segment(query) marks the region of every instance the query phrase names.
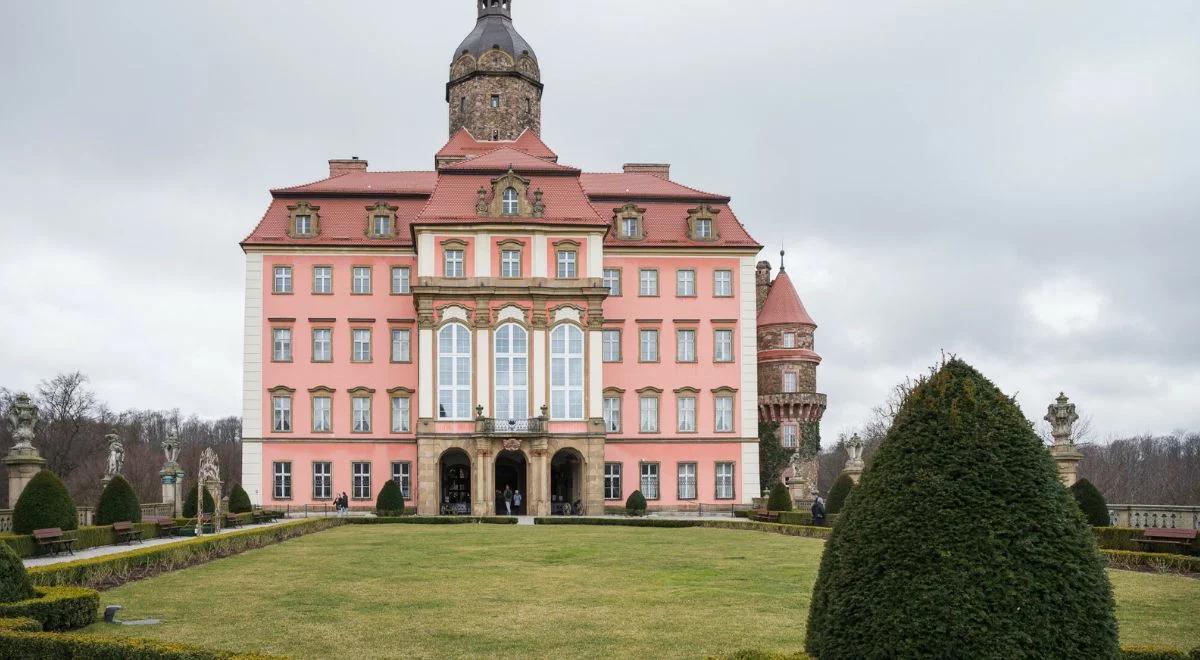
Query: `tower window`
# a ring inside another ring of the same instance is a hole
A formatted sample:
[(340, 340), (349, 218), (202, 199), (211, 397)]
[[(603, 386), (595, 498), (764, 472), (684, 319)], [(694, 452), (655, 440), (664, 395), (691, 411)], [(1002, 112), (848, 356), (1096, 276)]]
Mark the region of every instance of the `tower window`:
[(495, 130), (494, 129), (492, 136), (492, 141), (498, 141), (499, 139), (499, 132)]
[(532, 112), (532, 104), (531, 99), (527, 97), (526, 100), (526, 112), (531, 114)]
[(490, 103), (492, 108), (500, 108), (500, 95), (496, 94), (491, 95), (491, 99)]
[(466, 98), (465, 96), (460, 98), (460, 112), (465, 112), (465, 108)]
[(519, 206), (518, 201), (518, 193), (514, 188), (510, 187), (504, 191), (502, 198), (502, 213), (505, 215), (517, 215)]

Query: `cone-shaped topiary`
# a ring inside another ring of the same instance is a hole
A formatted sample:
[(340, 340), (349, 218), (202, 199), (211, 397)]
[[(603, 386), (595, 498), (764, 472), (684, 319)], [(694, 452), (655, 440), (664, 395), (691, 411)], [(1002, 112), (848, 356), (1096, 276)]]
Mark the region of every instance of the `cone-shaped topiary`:
[(822, 660), (880, 657), (973, 658), (1116, 658), (1118, 650), (1112, 591), (1094, 537), (1058, 476), (1054, 462), (1014, 402), (967, 364), (954, 358), (912, 390), (834, 527), (823, 555), (809, 613), (806, 650)]
[(640, 490), (634, 490), (627, 499), (626, 506), (627, 513), (631, 515), (643, 515), (647, 509), (647, 502)]
[(252, 512), (253, 506), (247, 493), (239, 484), (235, 484), (230, 492), (228, 505), (230, 513), (235, 514)]
[(393, 479), (388, 479), (384, 483), (377, 497), (376, 510), (376, 514), (380, 516), (394, 516), (403, 515), (405, 507), (405, 502), (402, 491), (397, 483)]
[(768, 511), (793, 511), (793, 505), (791, 495), (787, 487), (781, 481), (776, 481), (770, 488), (768, 503)]
[[(184, 517), (189, 518), (197, 517), (197, 488), (196, 484), (192, 484), (187, 490), (182, 511)], [(204, 513), (212, 514), (215, 510), (215, 504), (211, 494), (208, 488), (203, 488), (204, 508)]]
[(14, 602), (33, 598), (36, 594), (21, 559), (7, 543), (0, 542), (0, 603)]
[(835, 481), (829, 492), (827, 500), (826, 512), (829, 514), (838, 514), (843, 508), (847, 498), (855, 486), (854, 479), (848, 474), (842, 473)]
[(1075, 500), (1089, 524), (1095, 527), (1105, 527), (1110, 526), (1111, 522), (1105, 498), (1093, 484), (1086, 479), (1080, 479), (1069, 488)]
[(117, 474), (107, 485), (102, 492), (95, 513), (95, 525), (109, 525), (116, 522), (141, 522), (141, 512), (140, 503), (131, 485), (121, 476)]
[(78, 514), (75, 504), (65, 486), (57, 476), (48, 470), (42, 470), (30, 480), (16, 502), (13, 512), (13, 531), (18, 534), (31, 534), (35, 529), (58, 528), (65, 530), (73, 530), (78, 528)]

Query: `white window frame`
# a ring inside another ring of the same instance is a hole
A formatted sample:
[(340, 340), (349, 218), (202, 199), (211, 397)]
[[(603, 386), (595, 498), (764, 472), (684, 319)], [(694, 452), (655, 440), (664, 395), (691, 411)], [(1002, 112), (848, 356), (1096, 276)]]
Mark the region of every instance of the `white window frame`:
[(639, 329), (639, 362), (658, 362), (660, 358), (659, 345), (659, 330), (652, 328)]
[(584, 418), (584, 372), (585, 338), (584, 333), (579, 327), (569, 323), (564, 323), (554, 327), (550, 334), (550, 380), (551, 390), (550, 413), (551, 419), (562, 420), (580, 420)]
[(316, 461), (312, 463), (312, 472), (313, 500), (329, 500), (333, 498), (332, 475), (332, 462), (326, 461)]
[[(438, 333), (438, 420), (467, 421), (471, 419), (472, 395), (472, 346), (471, 331), (464, 325), (457, 323), (451, 323), (443, 326)], [(451, 377), (449, 382), (444, 382), (447, 370)], [(465, 374), (461, 371), (465, 365)]]
[(622, 296), (621, 287), (622, 289), (621, 274), (623, 272), (619, 269), (611, 268), (609, 269), (603, 269), (602, 273), (604, 285), (608, 288), (610, 297)]
[(655, 269), (639, 269), (639, 297), (657, 297), (659, 294), (658, 271)]
[(454, 278), (456, 279), (465, 277), (465, 251), (461, 249), (448, 249), (444, 251), (444, 276), (448, 278)]
[(794, 449), (798, 447), (799, 435), (799, 430), (797, 424), (783, 424), (781, 428), (781, 445), (787, 449)]
[(404, 500), (412, 500), (411, 490), (412, 482), (412, 463), (408, 461), (393, 461), (391, 465), (392, 479), (400, 488)]
[(733, 270), (718, 269), (714, 271), (714, 297), (733, 297)]
[(333, 294), (333, 267), (329, 266), (315, 266), (313, 269), (313, 293), (318, 295)]
[(274, 267), (273, 274), (274, 278), (272, 291), (276, 294), (289, 294), (293, 293), (293, 270), (291, 265), (278, 265)]
[(361, 461), (352, 462), (352, 479), (351, 498), (357, 500), (368, 500), (372, 498), (371, 478), (372, 466), (371, 462)]
[(352, 268), (352, 293), (359, 295), (368, 295), (372, 293), (372, 271), (371, 267), (357, 266)]
[(660, 428), (659, 421), (660, 407), (659, 402), (660, 396), (641, 395), (639, 398), (639, 432), (649, 434), (654, 433), (658, 433)]
[(698, 499), (698, 465), (694, 462), (681, 462), (677, 464), (677, 499), (682, 500), (693, 500)]
[(714, 362), (723, 363), (734, 362), (733, 340), (734, 330), (726, 328), (721, 328), (714, 331), (714, 354), (713, 358)]
[(782, 336), (782, 347), (786, 349), (792, 349), (796, 347), (796, 332), (784, 332)]
[(731, 462), (717, 462), (715, 466), (714, 475), (715, 485), (715, 499), (722, 500), (729, 500), (734, 499), (736, 495), (735, 482), (735, 463)]
[(695, 230), (697, 238), (706, 239), (712, 237), (712, 219), (708, 218), (697, 218), (695, 221)]
[(290, 433), (293, 429), (292, 418), (292, 396), (285, 394), (272, 395), (272, 426), (273, 432), (280, 433)]
[[(312, 432), (317, 433), (328, 433), (332, 432), (332, 397), (322, 394), (311, 397), (312, 419)], [(318, 408), (318, 402), (323, 402), (323, 408)]]
[(604, 329), (602, 332), (602, 362), (609, 363), (618, 363), (622, 361), (622, 332), (618, 329)]
[[(312, 343), (313, 349), (312, 362), (331, 362), (333, 359), (332, 329), (328, 328), (314, 328)], [(323, 334), (324, 340), (320, 339)]]
[(293, 362), (293, 353), (292, 328), (272, 328), (272, 361), (277, 362)]
[(719, 433), (732, 433), (734, 430), (734, 396), (731, 394), (718, 394), (714, 400), (714, 432)]
[(697, 293), (696, 284), (696, 271), (692, 269), (681, 269), (676, 271), (677, 279), (677, 289), (676, 293), (677, 297), (696, 297)]
[(288, 500), (292, 499), (292, 463), (289, 461), (278, 461), (273, 463), (273, 499), (278, 500)]
[(352, 330), (352, 362), (359, 363), (368, 363), (372, 361), (372, 330), (368, 328), (357, 328)]
[(411, 330), (403, 328), (393, 328), (391, 331), (391, 362), (396, 363), (408, 363), (412, 361), (411, 340)]
[(604, 500), (617, 501), (621, 500), (623, 495), (622, 488), (622, 481), (623, 463), (609, 462), (604, 464)]
[(646, 500), (657, 500), (661, 499), (661, 479), (660, 464), (656, 462), (643, 462), (639, 464), (639, 488)]
[(352, 407), (352, 432), (357, 433), (372, 433), (372, 397), (368, 395), (356, 395), (351, 397)]
[(501, 277), (513, 279), (522, 277), (522, 254), (521, 250), (507, 249), (501, 250)]
[(500, 420), (515, 420), (529, 418), (529, 335), (524, 327), (515, 323), (505, 323), (496, 329), (494, 340), (495, 351), (493, 371), (494, 397), (494, 418)]
[(603, 397), (602, 410), (606, 433), (620, 433), (622, 425), (622, 417), (621, 413), (622, 403), (622, 398), (619, 396), (608, 395)]
[(295, 234), (299, 236), (308, 236), (312, 234), (312, 219), (311, 215), (305, 214), (301, 214), (294, 217), (295, 225)]
[(677, 404), (677, 431), (681, 433), (693, 433), (697, 432), (697, 397), (690, 394), (678, 395), (676, 400)]
[(407, 295), (411, 294), (411, 267), (407, 266), (396, 266), (391, 268), (391, 291), (393, 295)]
[(696, 330), (692, 328), (682, 328), (676, 330), (676, 361), (683, 363), (692, 363), (697, 362), (696, 337)]
[(386, 236), (392, 234), (391, 217), (387, 215), (375, 215), (373, 218), (373, 232), (374, 236)]
[(783, 393), (794, 393), (798, 392), (798, 374), (794, 371), (785, 371), (783, 374), (783, 378), (782, 389)]
[(624, 217), (622, 220), (622, 235), (626, 238), (636, 238), (638, 235), (638, 218), (634, 217)]
[(391, 410), (391, 433), (411, 433), (411, 397), (405, 396), (393, 396), (391, 399), (390, 412)]
[(502, 215), (509, 216), (515, 216), (519, 214), (519, 193), (515, 188), (510, 186), (503, 191), (501, 199), (502, 211)]
[(574, 250), (558, 250), (556, 258), (556, 275), (558, 279), (573, 279), (577, 277), (577, 252)]

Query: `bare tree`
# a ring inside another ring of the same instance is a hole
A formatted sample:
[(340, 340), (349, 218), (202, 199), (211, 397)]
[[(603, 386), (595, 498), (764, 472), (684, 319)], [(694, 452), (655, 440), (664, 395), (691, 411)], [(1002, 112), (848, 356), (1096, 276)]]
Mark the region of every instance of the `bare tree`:
[(87, 387), (88, 378), (79, 372), (58, 375), (48, 381), (44, 381), (38, 386), (37, 403), (42, 421), (39, 425), (40, 443), (39, 447), (46, 462), (47, 468), (66, 480), (85, 461), (91, 449), (88, 445), (96, 441), (94, 415), (97, 410), (96, 396)]

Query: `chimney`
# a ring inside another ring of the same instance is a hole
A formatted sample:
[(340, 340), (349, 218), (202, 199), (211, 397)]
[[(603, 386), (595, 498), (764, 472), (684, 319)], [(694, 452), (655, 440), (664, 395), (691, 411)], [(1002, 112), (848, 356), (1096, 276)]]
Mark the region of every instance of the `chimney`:
[(367, 171), (368, 161), (359, 159), (359, 157), (355, 156), (350, 159), (334, 159), (329, 161), (330, 178), (353, 172), (359, 171), (363, 172)]
[(756, 304), (757, 312), (761, 312), (771, 288), (772, 282), (771, 273), (772, 267), (769, 261), (759, 261), (756, 267)]
[(631, 174), (648, 174), (666, 180), (670, 181), (670, 164), (640, 163), (628, 163), (624, 165), (624, 173)]

